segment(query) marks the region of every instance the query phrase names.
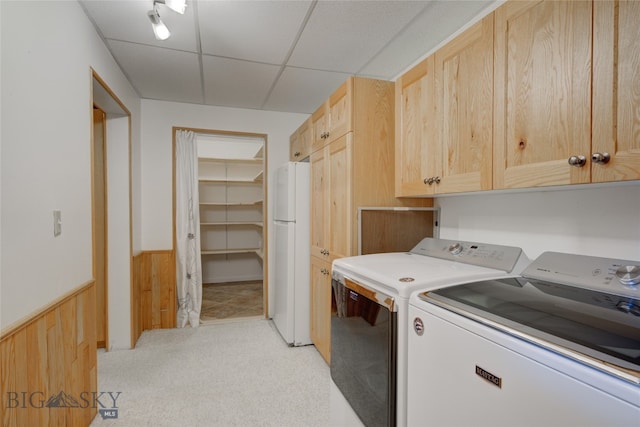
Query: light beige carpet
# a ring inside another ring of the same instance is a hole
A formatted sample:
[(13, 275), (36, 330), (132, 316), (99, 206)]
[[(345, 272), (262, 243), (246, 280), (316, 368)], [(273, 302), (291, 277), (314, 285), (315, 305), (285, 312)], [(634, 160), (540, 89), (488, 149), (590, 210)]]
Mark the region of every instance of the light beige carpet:
[(217, 320), (244, 317), (263, 316), (263, 281), (248, 281), (246, 282), (220, 283), (218, 284), (204, 284), (203, 289), (201, 315), (201, 320)]
[(124, 350), (98, 353), (98, 391), (104, 393), (99, 400), (108, 408), (114, 407), (108, 393), (117, 396), (117, 419), (102, 419), (99, 414), (90, 426), (172, 427), (179, 426), (191, 427), (266, 426), (282, 427), (329, 426), (330, 370), (314, 346), (288, 347), (270, 320), (250, 319), (191, 328), (144, 331), (134, 350)]

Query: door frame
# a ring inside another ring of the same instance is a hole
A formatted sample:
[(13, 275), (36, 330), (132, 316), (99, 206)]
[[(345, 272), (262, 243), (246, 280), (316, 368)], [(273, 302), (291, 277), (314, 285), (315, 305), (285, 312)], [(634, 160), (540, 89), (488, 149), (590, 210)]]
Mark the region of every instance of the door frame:
[[(108, 202), (107, 171), (108, 169), (106, 143), (106, 112), (94, 104), (94, 114), (92, 122), (91, 169), (92, 167), (91, 178), (92, 224), (92, 272), (94, 281), (96, 284), (96, 304), (101, 297), (103, 300), (103, 309), (101, 314), (97, 304), (96, 309), (96, 318), (102, 317), (104, 330), (104, 339), (97, 342), (97, 348), (107, 348), (108, 340), (108, 256)], [(102, 197), (103, 201), (102, 213), (103, 219), (103, 231), (102, 242), (98, 240), (97, 223), (98, 213), (96, 209), (96, 196)], [(97, 272), (99, 260), (97, 254), (97, 246), (102, 243), (103, 249), (102, 254), (103, 272), (102, 277), (103, 295), (99, 295), (98, 276)], [(95, 126), (96, 120), (95, 115), (95, 111), (99, 111), (101, 115), (101, 137), (102, 141), (101, 146), (101, 153), (97, 153), (96, 138), (97, 131)], [(96, 191), (96, 174), (95, 169), (98, 163), (102, 163), (102, 192)], [(99, 335), (102, 335), (102, 331), (97, 331)]]
[[(180, 130), (191, 131), (198, 134), (221, 135), (256, 137), (262, 138), (264, 142), (263, 149), (263, 173), (264, 177), (262, 186), (263, 192), (263, 206), (262, 210), (263, 220), (263, 312), (263, 318), (268, 318), (269, 310), (268, 258), (268, 228), (267, 213), (268, 197), (267, 186), (268, 178), (267, 160), (268, 135), (260, 133), (194, 128), (189, 127), (173, 126), (172, 129), (172, 230), (173, 235), (172, 239), (173, 245), (173, 265), (175, 266), (177, 262), (176, 249), (177, 245), (176, 240), (176, 224), (175, 220), (176, 216), (176, 133)], [(174, 289), (174, 295), (177, 295), (177, 280), (173, 283)]]
[[(128, 185), (129, 216), (128, 239), (129, 255), (128, 259), (129, 267), (129, 292), (130, 296), (129, 309), (133, 311), (134, 302), (132, 297), (133, 293), (133, 281), (132, 256), (133, 249), (132, 214), (132, 154), (131, 131), (131, 113), (105, 81), (98, 74), (94, 69), (90, 67), (91, 82), (90, 93), (90, 107), (91, 152), (90, 156), (91, 178), (91, 213), (92, 235), (92, 273), (95, 279), (96, 271), (95, 235), (96, 221), (96, 214), (94, 210), (94, 188), (93, 167), (95, 158), (94, 147), (94, 140), (93, 110), (95, 106), (105, 113), (104, 128), (105, 176), (105, 199), (109, 198), (109, 189), (107, 182), (109, 172), (113, 170), (114, 164), (106, 160), (109, 143), (108, 128), (110, 120), (126, 118), (127, 150), (128, 163), (127, 167), (128, 173), (127, 181)], [(117, 319), (117, 315), (109, 316), (109, 258), (108, 254), (109, 240), (109, 205), (105, 203), (105, 323), (105, 350), (109, 351), (111, 347), (109, 336), (109, 318)], [(131, 349), (135, 345), (133, 334), (131, 332)], [(111, 232), (115, 231), (111, 226)], [(120, 233), (124, 230), (116, 230)]]

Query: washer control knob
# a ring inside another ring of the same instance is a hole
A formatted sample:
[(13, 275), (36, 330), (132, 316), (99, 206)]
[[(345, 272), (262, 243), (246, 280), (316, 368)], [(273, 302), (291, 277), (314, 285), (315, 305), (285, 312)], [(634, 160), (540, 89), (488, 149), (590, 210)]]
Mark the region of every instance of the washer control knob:
[(459, 243), (453, 243), (455, 244), (451, 244), (448, 248), (448, 251), (453, 255), (457, 255), (461, 253), (463, 249), (463, 246)]
[(615, 273), (619, 280), (622, 284), (627, 286), (634, 287), (640, 284), (640, 266), (632, 265), (628, 265), (624, 266), (620, 266)]

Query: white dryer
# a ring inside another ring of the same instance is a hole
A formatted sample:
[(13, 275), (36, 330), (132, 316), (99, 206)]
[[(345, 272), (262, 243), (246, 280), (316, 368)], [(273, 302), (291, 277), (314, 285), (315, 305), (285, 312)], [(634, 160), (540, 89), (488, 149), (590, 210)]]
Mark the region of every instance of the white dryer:
[(408, 303), (410, 295), (418, 290), (443, 288), (468, 281), (518, 275), (529, 261), (520, 248), (471, 242), (425, 238), (409, 252), (373, 254), (338, 259), (333, 262), (332, 283), (337, 311), (331, 320), (331, 376), (330, 425), (403, 426), (407, 425), (407, 338), (409, 326)]

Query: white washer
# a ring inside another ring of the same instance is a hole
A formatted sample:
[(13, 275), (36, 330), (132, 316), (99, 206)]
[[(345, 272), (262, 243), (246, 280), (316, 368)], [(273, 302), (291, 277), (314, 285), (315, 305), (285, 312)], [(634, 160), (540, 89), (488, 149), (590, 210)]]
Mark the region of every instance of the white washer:
[(539, 257), (518, 277), (476, 281), (442, 289), (416, 293), (410, 299), (409, 314), (413, 327), (408, 338), (408, 425), (511, 427), (564, 426), (623, 426), (640, 425), (640, 261), (629, 261), (546, 252)]
[(417, 290), (436, 289), (474, 280), (502, 277), (519, 274), (529, 261), (520, 248), (478, 243), (425, 238), (409, 252), (375, 254), (343, 258), (333, 261), (332, 275), (338, 313), (332, 317), (330, 425), (380, 425), (407, 426), (407, 338), (409, 326), (408, 313), (409, 296)]

